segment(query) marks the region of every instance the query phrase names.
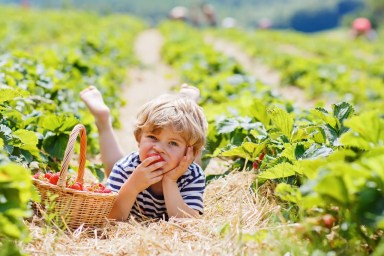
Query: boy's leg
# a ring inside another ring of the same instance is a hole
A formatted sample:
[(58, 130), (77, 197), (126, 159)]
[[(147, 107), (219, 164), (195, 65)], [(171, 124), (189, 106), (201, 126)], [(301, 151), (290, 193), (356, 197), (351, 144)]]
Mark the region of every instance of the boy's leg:
[(94, 117), (95, 121), (99, 134), (99, 141), (101, 158), (103, 165), (104, 163), (106, 177), (108, 177), (115, 163), (124, 156), (123, 152), (114, 133), (110, 118), (110, 110), (104, 102), (101, 93), (95, 86), (91, 86), (80, 92), (80, 97), (86, 105)]

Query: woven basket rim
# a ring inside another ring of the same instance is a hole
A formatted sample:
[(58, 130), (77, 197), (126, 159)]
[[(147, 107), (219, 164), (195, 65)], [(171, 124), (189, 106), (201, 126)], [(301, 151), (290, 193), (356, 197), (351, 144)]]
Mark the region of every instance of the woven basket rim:
[(109, 193), (105, 193), (90, 191), (77, 190), (65, 187), (63, 188), (59, 186), (52, 184), (48, 182), (33, 178), (32, 179), (35, 184), (36, 185), (42, 187), (46, 189), (50, 189), (58, 191), (62, 191), (66, 193), (79, 194), (86, 196), (91, 196), (95, 197), (95, 196), (107, 198), (105, 197), (116, 197), (118, 193), (113, 191), (112, 191)]

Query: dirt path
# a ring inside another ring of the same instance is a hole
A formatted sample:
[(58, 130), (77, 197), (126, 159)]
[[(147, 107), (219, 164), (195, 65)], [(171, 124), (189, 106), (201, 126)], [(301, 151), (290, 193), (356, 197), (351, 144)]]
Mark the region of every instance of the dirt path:
[(288, 86), (280, 87), (280, 77), (278, 72), (269, 68), (265, 65), (259, 62), (254, 58), (249, 57), (241, 48), (233, 43), (223, 40), (216, 39), (209, 37), (206, 39), (207, 43), (212, 44), (215, 49), (234, 59), (239, 62), (241, 66), (245, 69), (245, 71), (254, 76), (258, 79), (263, 83), (270, 86), (282, 97), (293, 102), (299, 107), (306, 108), (311, 108), (315, 106), (315, 102), (310, 100), (306, 99), (304, 92), (300, 89), (294, 86)]
[(160, 53), (163, 41), (161, 34), (157, 31), (152, 29), (143, 32), (139, 36), (135, 43), (135, 52), (137, 57), (142, 63), (141, 67), (136, 68), (129, 70), (128, 78), (129, 80), (124, 87), (123, 96), (126, 99), (127, 103), (120, 111), (120, 120), (122, 124), (122, 128), (115, 131), (123, 150), (127, 153), (137, 149), (137, 144), (133, 135), (133, 123), (137, 112), (140, 106), (161, 94), (170, 92), (171, 87), (179, 84), (178, 79), (176, 75), (171, 68), (162, 63)]

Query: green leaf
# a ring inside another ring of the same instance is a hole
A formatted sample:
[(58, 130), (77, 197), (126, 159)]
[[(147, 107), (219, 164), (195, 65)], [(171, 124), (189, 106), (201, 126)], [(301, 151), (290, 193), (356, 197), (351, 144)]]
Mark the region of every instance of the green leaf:
[(36, 199), (36, 194), (33, 190), (32, 180), (30, 177), (30, 171), (23, 167), (14, 163), (8, 163), (0, 165), (0, 236), (4, 235), (11, 238), (21, 239), (25, 236), (27, 231), (21, 218), (30, 216), (30, 211), (28, 207), (28, 203), (32, 198), (32, 200)]
[(30, 152), (33, 156), (39, 157), (39, 150), (37, 147), (38, 142), (38, 138), (36, 134), (34, 132), (23, 129), (20, 129), (15, 131), (12, 135), (17, 138), (19, 139), (19, 143), (13, 144), (13, 145)]
[(20, 90), (22, 89), (16, 89), (12, 87), (5, 85), (0, 85), (0, 103), (2, 103), (6, 101), (10, 101), (15, 99), (14, 98), (20, 97), (28, 95), (29, 94), (25, 91)]
[(2, 241), (2, 245), (0, 249), (0, 255), (3, 256), (11, 255), (14, 256), (23, 256), (26, 254), (22, 254), (19, 250), (18, 247), (15, 246), (15, 241), (7, 239), (3, 239)]
[(0, 212), (4, 212), (8, 210), (13, 208), (17, 208), (20, 204), (25, 203), (21, 201), (19, 195), (19, 189), (13, 187), (6, 183), (1, 183), (2, 187), (0, 190), (0, 194), (2, 197), (2, 201), (0, 204)]
[(233, 131), (239, 126), (239, 122), (237, 120), (233, 118), (228, 118), (230, 119), (225, 119), (216, 124), (217, 128), (217, 130), (219, 134), (223, 134), (232, 132)]
[(295, 167), (291, 164), (286, 162), (277, 165), (263, 172), (259, 175), (258, 174), (258, 178), (267, 179), (275, 179), (288, 177), (296, 174), (295, 169)]
[(294, 155), (295, 159), (301, 159), (305, 151), (304, 145), (302, 144), (296, 144), (294, 148)]
[(68, 142), (69, 136), (70, 135), (64, 134), (60, 134), (58, 135), (50, 136), (43, 141), (43, 149), (53, 157), (58, 159), (61, 160), (63, 159), (66, 147)]
[(367, 150), (371, 149), (371, 144), (366, 140), (358, 134), (351, 132), (347, 132), (340, 137), (340, 143), (345, 146), (355, 147), (361, 149)]
[(302, 156), (303, 159), (314, 159), (322, 157), (326, 157), (332, 153), (333, 151), (332, 149), (324, 146), (319, 146), (315, 144), (312, 144), (309, 149), (306, 150)]
[(344, 120), (348, 118), (354, 113), (354, 109), (353, 108), (349, 103), (345, 102), (343, 102), (335, 104), (331, 107), (333, 107), (333, 111), (334, 115), (338, 120), (340, 124), (342, 124)]
[(294, 122), (294, 121), (293, 117), (284, 110), (277, 107), (275, 107), (270, 109), (269, 108), (268, 112), (274, 125), (288, 138), (291, 138)]
[(3, 115), (5, 119), (8, 119), (15, 123), (17, 123), (18, 127), (22, 127), (24, 126), (23, 121), (24, 123), (23, 116), (18, 110), (14, 109), (13, 109), (8, 108), (4, 110), (0, 113)]
[(349, 205), (349, 197), (347, 188), (342, 177), (333, 175), (328, 175), (319, 181), (315, 188), (315, 191), (321, 195), (323, 197), (329, 198), (333, 202), (343, 206), (346, 207)]
[(303, 172), (302, 174), (306, 177), (310, 179), (314, 179), (317, 175), (319, 168), (323, 166), (327, 163), (327, 159), (317, 158), (319, 159), (306, 159), (296, 162), (296, 165), (299, 165), (301, 170), (303, 170)]
[(20, 237), (21, 237), (21, 231), (18, 226), (14, 222), (13, 224), (13, 219), (7, 218), (9, 216), (0, 215), (0, 222), (1, 230), (0, 235), (1, 233), (11, 238), (16, 239)]
[(333, 143), (338, 139), (339, 135), (338, 131), (334, 129), (331, 125), (327, 124), (325, 125), (323, 125), (322, 128), (325, 134), (327, 139), (328, 139), (331, 144), (335, 144)]
[(293, 186), (289, 184), (283, 183), (279, 183), (276, 188), (275, 190), (275, 194), (282, 199), (286, 201), (298, 204), (301, 200), (302, 198), (301, 193), (298, 187), (297, 186)]
[(314, 127), (314, 129), (309, 129), (311, 132), (312, 139), (317, 143), (322, 144), (322, 143), (326, 143), (326, 135), (324, 131), (321, 127)]
[(233, 156), (237, 156), (246, 159), (250, 159), (248, 160), (254, 161), (265, 147), (266, 142), (259, 144), (251, 142), (244, 142), (241, 146), (235, 147), (221, 153), (221, 156), (229, 157)]
[(296, 160), (295, 153), (295, 149), (296, 149), (298, 145), (297, 144), (293, 144), (285, 143), (284, 146), (284, 150), (282, 151), (280, 156), (283, 157), (285, 157), (291, 161), (292, 161)]
[(263, 101), (256, 99), (255, 99), (251, 107), (251, 109), (250, 111), (252, 116), (262, 123), (266, 127), (268, 127), (270, 123), (270, 119), (271, 120), (268, 114), (266, 106), (265, 106)]
[(300, 128), (295, 129), (292, 137), (292, 142), (299, 142), (307, 139), (309, 136), (308, 132), (306, 128), (302, 128), (298, 127)]
[(104, 169), (102, 164), (91, 164), (87, 159), (86, 164), (87, 167), (96, 178), (101, 182), (104, 180), (105, 176), (105, 174)]
[(384, 210), (384, 198), (381, 192), (376, 188), (365, 187), (357, 193), (357, 201), (356, 203), (357, 207), (356, 211), (359, 217), (362, 224), (375, 228), (378, 223), (384, 218), (383, 214)]
[(79, 123), (79, 120), (74, 117), (75, 116), (65, 114), (55, 115), (57, 114), (52, 114), (50, 115), (46, 115), (41, 117), (39, 125), (41, 126), (41, 128), (45, 129), (58, 133), (71, 131), (74, 126)]
[[(379, 115), (379, 111), (368, 111), (370, 112), (365, 112), (358, 116), (351, 117), (351, 118), (344, 121), (344, 125), (352, 129), (348, 133), (356, 133), (364, 139), (367, 143), (373, 143), (374, 145), (378, 145), (380, 141), (384, 142), (384, 121)], [(342, 141), (344, 145), (349, 145), (349, 141), (344, 138), (343, 137)], [(348, 138), (357, 137), (356, 135), (350, 136), (349, 134)]]
[(376, 177), (382, 181), (382, 186), (384, 186), (384, 173), (383, 169), (384, 157), (384, 148), (376, 148), (363, 156), (360, 161), (360, 166), (361, 164), (362, 168), (366, 169), (368, 173), (370, 173), (371, 176)]
[(337, 124), (337, 119), (333, 116), (328, 113), (325, 109), (318, 107), (313, 110), (309, 111), (315, 116), (319, 118), (325, 122), (325, 123), (334, 128), (336, 128)]

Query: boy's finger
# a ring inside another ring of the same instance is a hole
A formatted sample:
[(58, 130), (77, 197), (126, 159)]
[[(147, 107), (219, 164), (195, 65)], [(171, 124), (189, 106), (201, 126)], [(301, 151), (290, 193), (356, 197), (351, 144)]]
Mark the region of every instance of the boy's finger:
[(142, 164), (147, 167), (153, 164), (158, 163), (165, 163), (165, 161), (158, 155), (154, 155), (156, 156), (152, 156), (148, 157), (142, 161)]
[(188, 147), (186, 155), (186, 161), (189, 165), (190, 164), (192, 163), (194, 158), (193, 151), (193, 147)]
[(163, 167), (166, 163), (165, 161), (160, 161), (162, 162), (153, 163), (155, 164), (150, 164), (147, 168), (152, 172), (157, 170)]

